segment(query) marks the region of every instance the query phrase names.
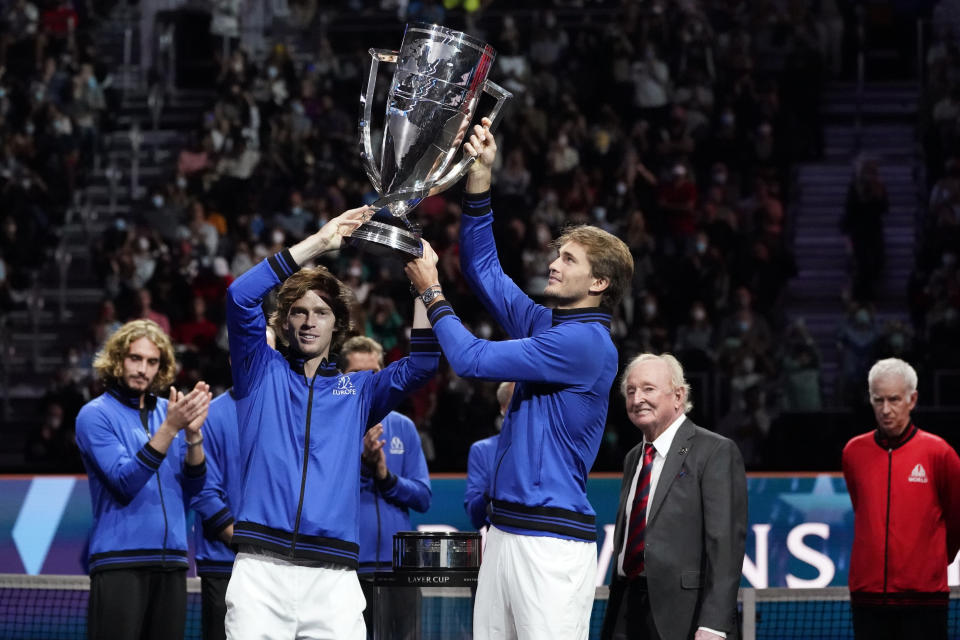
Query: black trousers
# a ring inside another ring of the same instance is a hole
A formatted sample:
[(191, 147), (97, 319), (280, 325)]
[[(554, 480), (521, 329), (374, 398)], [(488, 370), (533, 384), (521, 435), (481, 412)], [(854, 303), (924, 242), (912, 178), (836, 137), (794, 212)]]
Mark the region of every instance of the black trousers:
[(93, 640), (165, 640), (184, 637), (186, 610), (186, 569), (162, 570), (148, 569), (122, 569), (101, 571), (92, 575), (88, 608), (88, 639)]
[(641, 577), (630, 582), (627, 587), (621, 607), (624, 617), (624, 629), (629, 640), (661, 640), (655, 626), (650, 605), (649, 594), (646, 579)]
[(930, 606), (915, 607), (903, 606), (884, 606), (852, 605), (852, 615), (855, 640), (948, 640), (948, 607)]
[(211, 577), (201, 576), (202, 626), (202, 636), (204, 640), (225, 640), (225, 617), (226, 611), (225, 596), (230, 576), (218, 577)]

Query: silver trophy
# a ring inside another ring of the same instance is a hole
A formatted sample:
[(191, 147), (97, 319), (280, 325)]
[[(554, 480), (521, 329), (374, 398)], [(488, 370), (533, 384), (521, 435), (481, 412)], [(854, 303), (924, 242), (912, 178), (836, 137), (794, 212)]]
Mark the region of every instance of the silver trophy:
[[(502, 107), (512, 94), (486, 78), (497, 53), (489, 45), (464, 33), (436, 25), (410, 24), (406, 28), (400, 51), (369, 49), (372, 59), (366, 91), (361, 97), (359, 140), (364, 169), (380, 197), (373, 205), (378, 211), (373, 218), (352, 232), (348, 243), (376, 253), (397, 254), (407, 259), (422, 256), (419, 228), (407, 215), (426, 197), (444, 191), (465, 175), (475, 158), (465, 157), (451, 167), (469, 130), (482, 92), (488, 92), (497, 102), (488, 116), (496, 128)], [(372, 106), (379, 62), (397, 63), (387, 100), (380, 160), (374, 157), (370, 134)]]

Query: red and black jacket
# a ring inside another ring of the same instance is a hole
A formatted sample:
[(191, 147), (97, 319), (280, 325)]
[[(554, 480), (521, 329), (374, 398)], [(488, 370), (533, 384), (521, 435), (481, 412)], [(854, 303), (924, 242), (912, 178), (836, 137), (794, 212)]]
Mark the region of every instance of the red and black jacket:
[(877, 430), (851, 439), (843, 450), (843, 471), (855, 513), (855, 529), (849, 576), (849, 585), (852, 603), (913, 606), (946, 606), (948, 600), (947, 567), (960, 549), (960, 457), (944, 440), (911, 424), (899, 438), (887, 439)]

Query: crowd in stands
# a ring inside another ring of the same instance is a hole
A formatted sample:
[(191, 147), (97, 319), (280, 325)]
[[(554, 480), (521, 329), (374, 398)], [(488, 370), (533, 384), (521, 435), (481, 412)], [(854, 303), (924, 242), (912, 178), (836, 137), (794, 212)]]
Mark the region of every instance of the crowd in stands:
[[(820, 408), (819, 354), (803, 322), (788, 322), (783, 313), (784, 286), (796, 272), (790, 248), (790, 166), (821, 154), (820, 89), (826, 76), (840, 72), (834, 3), (682, 3), (592, 2), (593, 18), (584, 22), (551, 3), (538, 12), (446, 11), (439, 2), (410, 2), (404, 19), (378, 28), (398, 45), (403, 22), (420, 17), (471, 30), (499, 50), (491, 77), (514, 94), (496, 134), (501, 151), (493, 189), (497, 242), (505, 271), (534, 298), (541, 294), (547, 275), (538, 270), (561, 226), (594, 223), (626, 239), (636, 264), (633, 288), (615, 314), (614, 336), (624, 358), (645, 350), (676, 352), (695, 383), (695, 410), (741, 444), (749, 466), (761, 463), (763, 438), (777, 410)], [(168, 172), (129, 217), (118, 217), (93, 249), (106, 296), (85, 344), (78, 344), (58, 385), (89, 395), (88, 363), (103, 338), (124, 320), (151, 317), (172, 334), (182, 365), (177, 385), (188, 387), (202, 378), (221, 391), (230, 385), (223, 314), (223, 294), (233, 279), (256, 262), (305, 236), (342, 210), (377, 198), (361, 167), (357, 143), (357, 96), (369, 67), (368, 42), (340, 43), (331, 33), (306, 54), (281, 43), (253, 58), (240, 46), (221, 62), (216, 95)], [(91, 45), (71, 36), (53, 55), (53, 34), (26, 70), (3, 76), (3, 164), (43, 182), (49, 199), (68, 198), (77, 173), (89, 167), (106, 99)], [(433, 471), (464, 470), (469, 442), (491, 434), (496, 415), (495, 383), (467, 382), (444, 368), (434, 381), (412, 399), (407, 411), (419, 427)], [(398, 261), (345, 250), (327, 265), (355, 289), (355, 327), (383, 344), (388, 360), (407, 352), (411, 298)], [(457, 237), (460, 195), (456, 188), (423, 201), (414, 215), (438, 253), (445, 292), (478, 337), (503, 338), (459, 276)], [(23, 214), (5, 213), (3, 254), (12, 286), (18, 251), (49, 225), (23, 196)], [(596, 469), (614, 469), (637, 434), (629, 425), (610, 428)], [(376, 105), (383, 105), (390, 75), (381, 69)], [(5, 50), (40, 51), (39, 39), (25, 46), (8, 38)], [(25, 182), (4, 174), (2, 188), (20, 192)], [(33, 121), (30, 153), (17, 146)], [(621, 403), (611, 402), (612, 425)]]
[[(116, 107), (118, 94), (112, 87), (112, 78), (97, 50), (93, 25), (110, 7), (102, 2), (72, 3), (68, 0), (15, 0), (0, 4), (0, 314), (29, 306), (31, 288), (44, 263), (53, 260), (67, 209), (97, 162), (100, 132), (108, 123), (110, 106)], [(72, 439), (72, 420), (87, 397), (88, 371), (75, 353), (65, 355), (65, 366), (51, 382), (36, 429), (27, 442), (25, 460), (39, 470), (80, 470)]]
[(909, 295), (911, 318), (919, 339), (925, 344), (937, 347), (925, 350), (925, 366), (929, 369), (956, 369), (960, 358), (960, 203), (960, 73), (959, 8), (956, 2), (944, 2), (934, 20), (931, 40), (926, 57), (926, 89), (924, 99), (925, 148), (927, 153), (927, 181), (930, 186), (929, 202), (920, 225), (920, 243)]

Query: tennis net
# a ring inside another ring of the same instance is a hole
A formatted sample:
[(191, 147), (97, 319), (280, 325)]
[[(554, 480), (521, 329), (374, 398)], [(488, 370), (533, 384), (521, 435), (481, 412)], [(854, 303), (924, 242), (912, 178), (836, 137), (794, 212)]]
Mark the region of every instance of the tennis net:
[[(845, 586), (813, 589), (770, 588), (766, 589), (741, 589), (739, 597), (741, 603), (743, 640), (852, 640), (854, 636), (848, 590)], [(960, 588), (951, 588), (948, 618), (948, 638), (960, 640)]]
[[(80, 576), (0, 574), (0, 638), (7, 640), (84, 640), (87, 636), (87, 611), (90, 581), (88, 576)], [(189, 578), (187, 586), (187, 617), (185, 638), (201, 639), (201, 609), (200, 582), (198, 578)]]
[[(12, 640), (81, 640), (85, 639), (89, 580), (88, 576), (28, 576), (20, 574), (0, 574), (0, 638)], [(743, 624), (741, 637), (746, 640), (853, 640), (853, 635), (847, 588), (793, 589), (784, 588), (754, 589), (741, 589), (740, 598)], [(421, 619), (421, 640), (448, 640), (452, 637), (469, 638), (472, 613), (470, 588), (430, 589), (422, 589)], [(190, 577), (188, 584), (186, 640), (201, 640), (200, 579)], [(597, 587), (590, 623), (590, 640), (599, 638), (608, 597), (608, 587)], [(960, 639), (960, 589), (952, 588), (949, 615), (949, 638)]]

